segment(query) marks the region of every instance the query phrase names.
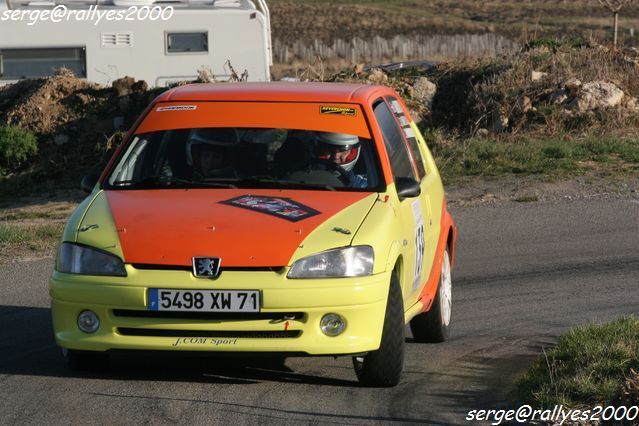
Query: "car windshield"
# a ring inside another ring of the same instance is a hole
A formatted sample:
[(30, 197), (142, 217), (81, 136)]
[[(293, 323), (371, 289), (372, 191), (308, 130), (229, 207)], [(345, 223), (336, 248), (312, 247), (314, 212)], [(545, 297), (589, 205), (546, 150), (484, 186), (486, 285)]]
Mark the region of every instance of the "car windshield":
[(361, 190), (372, 191), (378, 188), (381, 181), (377, 157), (371, 140), (344, 133), (283, 129), (223, 128), (195, 128), (191, 129), (168, 130), (136, 135), (120, 158), (108, 178), (105, 186), (109, 189), (149, 189), (173, 187), (186, 188), (283, 188), (356, 191)]

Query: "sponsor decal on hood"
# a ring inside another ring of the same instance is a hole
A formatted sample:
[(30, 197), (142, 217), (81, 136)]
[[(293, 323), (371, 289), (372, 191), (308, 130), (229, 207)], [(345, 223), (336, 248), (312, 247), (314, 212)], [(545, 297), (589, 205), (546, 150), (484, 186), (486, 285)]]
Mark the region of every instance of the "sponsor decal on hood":
[(279, 197), (259, 196), (246, 195), (227, 200), (219, 203), (260, 212), (284, 219), (293, 222), (297, 222), (322, 213), (311, 208), (288, 198)]

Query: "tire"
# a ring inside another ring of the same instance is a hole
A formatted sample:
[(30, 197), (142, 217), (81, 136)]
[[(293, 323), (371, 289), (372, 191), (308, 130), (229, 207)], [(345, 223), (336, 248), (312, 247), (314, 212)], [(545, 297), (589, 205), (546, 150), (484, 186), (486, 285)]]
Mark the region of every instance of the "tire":
[(430, 310), (420, 314), (413, 318), (410, 322), (410, 327), (415, 341), (421, 343), (439, 343), (448, 340), (450, 336), (450, 327), (452, 308), (452, 284), (449, 251), (447, 247), (444, 253), (440, 278), (436, 295)]
[(403, 299), (398, 277), (393, 272), (391, 280), (379, 350), (372, 351), (362, 357), (353, 357), (353, 363), (356, 375), (362, 385), (373, 387), (391, 387), (397, 385), (400, 381), (403, 368), (404, 356), (405, 334)]
[(106, 369), (109, 364), (109, 359), (106, 353), (90, 351), (82, 351), (63, 348), (62, 352), (69, 369), (76, 371), (98, 371)]

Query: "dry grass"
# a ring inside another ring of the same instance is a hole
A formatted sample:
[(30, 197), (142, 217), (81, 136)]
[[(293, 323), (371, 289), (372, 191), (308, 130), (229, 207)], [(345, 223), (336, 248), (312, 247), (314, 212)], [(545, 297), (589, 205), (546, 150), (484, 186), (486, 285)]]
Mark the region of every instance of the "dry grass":
[(37, 258), (53, 256), (61, 237), (65, 222), (77, 204), (75, 201), (61, 201), (51, 202), (44, 200), (39, 200), (27, 205), (20, 206), (4, 207), (0, 209), (0, 263), (28, 258)]
[[(394, 0), (354, 0), (338, 2), (329, 0), (271, 0), (274, 36), (284, 42), (300, 40), (310, 43), (317, 39), (327, 42), (337, 38), (350, 39), (354, 37), (370, 38), (376, 35), (388, 38), (399, 34), (408, 35), (449, 34), (495, 32), (517, 38), (559, 37), (563, 36), (607, 38), (613, 17), (595, 0), (495, 0), (487, 1), (465, 0), (414, 0), (410, 1)], [(620, 29), (622, 38), (629, 39), (629, 28), (639, 29), (639, 6), (635, 5), (625, 8), (620, 15)]]
[[(344, 67), (353, 67), (357, 62), (380, 63), (417, 59), (440, 60), (455, 60), (460, 58), (459, 50), (443, 45), (434, 54), (431, 48), (421, 57), (417, 49), (403, 55), (384, 55), (381, 60), (373, 55), (359, 54), (339, 56), (331, 48), (339, 39), (348, 44), (357, 39), (372, 41), (376, 36), (389, 41), (398, 35), (413, 40), (429, 40), (429, 37), (440, 36), (491, 34), (508, 40), (507, 44), (523, 45), (532, 40), (540, 38), (573, 38), (592, 39), (608, 45), (611, 41), (612, 16), (595, 0), (494, 0), (488, 1), (466, 0), (347, 0), (339, 2), (332, 0), (271, 0), (273, 36), (276, 56), (274, 60), (283, 66), (275, 68), (275, 77), (293, 77), (315, 60), (318, 45), (323, 47), (319, 49), (328, 71), (336, 71)], [(621, 11), (619, 22), (619, 40), (621, 45), (632, 46), (639, 44), (639, 2)], [(471, 49), (473, 57), (485, 54), (484, 49)]]
[(5, 262), (27, 257), (29, 258), (36, 257), (52, 256), (57, 245), (61, 237), (64, 225), (60, 223), (53, 223), (31, 224), (27, 225), (4, 222), (0, 222), (0, 262)]
[[(637, 136), (638, 115), (622, 108), (596, 111), (580, 115), (568, 113), (565, 106), (554, 103), (552, 96), (559, 91), (570, 78), (576, 78), (584, 83), (595, 81), (614, 82), (628, 97), (639, 97), (639, 67), (628, 61), (624, 53), (611, 51), (600, 46), (588, 46), (580, 42), (545, 39), (538, 42), (532, 47), (516, 55), (492, 59), (476, 60), (446, 63), (424, 74), (438, 85), (438, 96), (434, 99), (432, 116), (426, 118), (425, 127), (452, 129), (463, 134), (475, 134), (480, 127), (490, 129), (499, 115), (508, 118), (508, 133), (516, 135), (522, 132), (535, 132), (538, 136), (549, 135), (556, 137), (579, 137), (585, 133), (601, 135), (613, 130), (617, 132), (627, 130), (630, 136)], [(533, 81), (531, 77), (533, 71), (545, 72), (548, 76), (538, 81)], [(521, 104), (525, 96), (535, 108), (524, 112)]]
[(631, 369), (625, 380), (624, 384), (623, 384), (619, 399), (621, 404), (628, 406), (639, 405), (639, 372)]

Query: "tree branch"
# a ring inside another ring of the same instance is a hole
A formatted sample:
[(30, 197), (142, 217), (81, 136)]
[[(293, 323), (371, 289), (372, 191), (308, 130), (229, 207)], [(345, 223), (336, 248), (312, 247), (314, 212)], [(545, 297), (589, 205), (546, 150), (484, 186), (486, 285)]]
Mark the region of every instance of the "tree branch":
[(611, 12), (613, 13), (617, 13), (624, 7), (628, 5), (634, 1), (632, 0), (597, 0), (600, 4)]

